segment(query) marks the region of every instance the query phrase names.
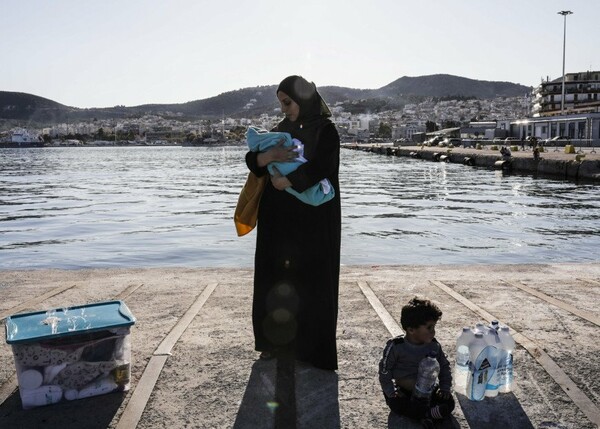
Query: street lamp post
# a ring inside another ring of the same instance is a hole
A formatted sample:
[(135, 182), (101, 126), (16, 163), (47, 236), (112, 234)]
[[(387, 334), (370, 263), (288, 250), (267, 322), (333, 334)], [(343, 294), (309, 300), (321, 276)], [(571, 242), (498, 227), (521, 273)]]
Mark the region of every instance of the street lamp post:
[(568, 11), (561, 11), (557, 13), (564, 16), (564, 20), (563, 43), (563, 59), (562, 82), (562, 86), (561, 107), (561, 115), (565, 114), (564, 113), (565, 95), (565, 58), (566, 36), (566, 16), (571, 14), (574, 12)]

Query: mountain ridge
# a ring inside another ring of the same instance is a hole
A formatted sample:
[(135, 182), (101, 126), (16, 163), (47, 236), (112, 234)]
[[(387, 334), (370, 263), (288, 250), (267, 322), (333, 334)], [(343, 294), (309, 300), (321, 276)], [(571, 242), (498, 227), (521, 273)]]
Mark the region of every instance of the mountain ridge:
[[(0, 120), (9, 120), (51, 123), (89, 119), (106, 119), (136, 117), (146, 114), (172, 115), (192, 119), (210, 119), (219, 118), (225, 115), (233, 117), (251, 117), (266, 113), (273, 113), (279, 106), (275, 96), (277, 85), (266, 85), (228, 91), (212, 97), (180, 103), (164, 104), (146, 104), (128, 107), (118, 106), (107, 108), (80, 108), (64, 105), (52, 100), (31, 94), (19, 92), (0, 91)], [(371, 112), (375, 111), (397, 109), (410, 102), (416, 102), (427, 98), (456, 97), (485, 99), (518, 96), (530, 92), (531, 87), (508, 82), (478, 80), (446, 74), (436, 74), (416, 77), (404, 76), (378, 89), (360, 89), (337, 86), (320, 86), (319, 90), (321, 94), (330, 105), (340, 103), (354, 114), (363, 110)]]

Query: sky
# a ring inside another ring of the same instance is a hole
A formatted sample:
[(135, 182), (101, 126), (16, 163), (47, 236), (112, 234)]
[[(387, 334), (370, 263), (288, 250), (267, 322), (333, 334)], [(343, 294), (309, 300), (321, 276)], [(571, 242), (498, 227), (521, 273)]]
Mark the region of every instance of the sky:
[(600, 69), (600, 0), (299, 0), (295, 2), (280, 0), (0, 0), (0, 90), (30, 93), (70, 106), (85, 108), (121, 105), (132, 106), (151, 103), (181, 103), (216, 96), (224, 92), (263, 85), (275, 85), (288, 75), (299, 74), (321, 86), (332, 85), (364, 89), (380, 88), (403, 76), (421, 76), (441, 73), (488, 81), (506, 81), (534, 87), (547, 77), (554, 79), (562, 76), (564, 18), (556, 12), (569, 9), (574, 13), (566, 17), (566, 73)]

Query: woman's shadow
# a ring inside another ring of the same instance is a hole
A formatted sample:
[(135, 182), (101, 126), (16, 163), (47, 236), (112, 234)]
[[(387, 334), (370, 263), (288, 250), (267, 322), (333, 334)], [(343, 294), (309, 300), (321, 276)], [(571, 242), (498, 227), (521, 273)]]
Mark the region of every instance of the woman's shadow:
[(260, 360), (254, 363), (246, 389), (233, 428), (237, 429), (272, 428), (340, 428), (340, 420), (338, 394), (338, 377), (335, 372), (319, 370), (309, 365), (294, 361), (292, 358), (280, 358), (266, 361)]

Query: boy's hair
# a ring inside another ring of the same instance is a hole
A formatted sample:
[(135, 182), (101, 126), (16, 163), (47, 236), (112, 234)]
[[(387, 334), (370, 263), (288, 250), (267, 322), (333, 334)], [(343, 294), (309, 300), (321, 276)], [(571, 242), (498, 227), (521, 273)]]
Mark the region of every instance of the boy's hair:
[(402, 327), (405, 331), (409, 328), (416, 328), (427, 323), (427, 322), (432, 320), (436, 322), (442, 317), (442, 311), (434, 303), (427, 299), (422, 299), (415, 297), (401, 309), (401, 323)]

